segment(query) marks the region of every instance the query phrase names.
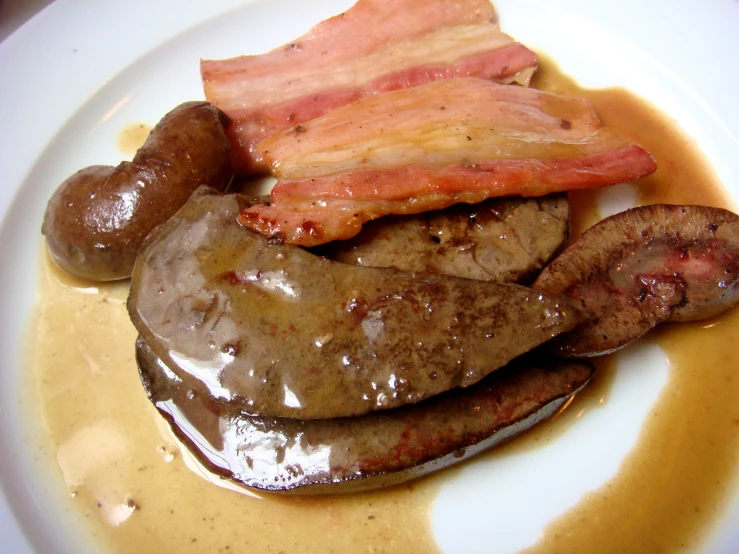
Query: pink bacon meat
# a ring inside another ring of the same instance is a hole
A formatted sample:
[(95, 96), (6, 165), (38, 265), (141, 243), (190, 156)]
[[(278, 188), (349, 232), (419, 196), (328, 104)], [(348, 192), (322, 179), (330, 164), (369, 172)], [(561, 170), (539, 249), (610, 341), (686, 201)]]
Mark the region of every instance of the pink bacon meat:
[(237, 173), (244, 174), (266, 173), (268, 169), (256, 148), (258, 142), (278, 132), (315, 118), (365, 97), (448, 78), (473, 76), (509, 83), (527, 84), (537, 65), (536, 55), (504, 33), (492, 21), (496, 15), (489, 0), (360, 0), (357, 4), (344, 13), (324, 21), (293, 42), (262, 55), (238, 57), (226, 60), (201, 62), (201, 72), (206, 99), (226, 113), (232, 119), (227, 132), (234, 148)]
[(407, 214), (438, 209), (460, 202), (475, 203), (490, 197), (511, 195), (536, 196), (572, 189), (599, 187), (640, 178), (654, 172), (657, 166), (648, 152), (601, 123), (587, 100), (565, 97), (517, 86), (505, 86), (481, 79), (459, 78), (370, 97), (283, 132), (260, 143), (259, 150), (279, 180), (272, 191), (271, 204), (254, 206), (240, 213), (240, 223), (267, 236), (278, 236), (288, 243), (311, 246), (356, 235), (365, 221), (389, 214)]

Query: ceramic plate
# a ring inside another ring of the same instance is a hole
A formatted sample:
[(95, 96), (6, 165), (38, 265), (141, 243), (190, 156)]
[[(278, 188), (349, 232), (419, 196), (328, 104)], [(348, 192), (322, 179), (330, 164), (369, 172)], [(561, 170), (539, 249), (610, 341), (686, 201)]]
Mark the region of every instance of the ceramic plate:
[[(3, 293), (0, 314), (0, 412), (3, 426), (0, 435), (0, 533), (3, 551), (17, 553), (95, 550), (60, 499), (53, 471), (47, 470), (54, 453), (40, 452), (38, 438), (23, 419), (30, 407), (22, 402), (23, 346), (34, 300), (42, 215), (47, 200), (56, 185), (78, 168), (95, 163), (119, 163), (114, 137), (125, 124), (136, 121), (154, 122), (179, 102), (202, 97), (197, 60), (264, 51), (298, 36), (319, 20), (348, 8), (351, 0), (278, 0), (261, 2), (181, 0), (177, 2), (57, 0), (0, 45), (0, 289)], [(679, 122), (709, 158), (735, 200), (739, 195), (739, 109), (736, 103), (739, 75), (735, 70), (739, 48), (739, 2), (728, 0), (658, 2), (565, 0), (500, 0), (496, 5), (503, 29), (530, 47), (553, 57), (565, 72), (587, 87), (625, 86), (655, 103)], [(513, 552), (535, 542), (545, 524), (612, 477), (636, 441), (640, 428), (667, 378), (668, 367), (659, 349), (636, 347), (623, 356), (641, 371), (618, 371), (607, 405), (585, 417), (552, 444), (534, 451), (469, 464), (444, 484), (431, 514), (435, 536), (443, 552)], [(739, 495), (735, 495), (703, 549), (709, 553), (730, 552), (739, 541)], [(493, 546), (489, 535), (491, 520), (499, 530)]]

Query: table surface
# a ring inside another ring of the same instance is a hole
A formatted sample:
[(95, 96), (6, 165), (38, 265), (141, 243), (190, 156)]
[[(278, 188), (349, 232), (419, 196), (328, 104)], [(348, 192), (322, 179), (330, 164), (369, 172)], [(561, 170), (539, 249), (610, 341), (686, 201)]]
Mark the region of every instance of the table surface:
[(8, 37), (18, 28), (53, 1), (54, 0), (0, 0), (0, 43)]

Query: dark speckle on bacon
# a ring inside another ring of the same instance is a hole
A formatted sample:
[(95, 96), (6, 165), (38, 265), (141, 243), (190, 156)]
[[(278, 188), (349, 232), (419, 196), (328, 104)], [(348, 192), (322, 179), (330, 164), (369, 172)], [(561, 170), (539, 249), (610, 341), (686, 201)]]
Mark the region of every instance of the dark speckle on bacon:
[(299, 228), (299, 232), (305, 233), (315, 238), (320, 238), (322, 233), (320, 225), (312, 221), (306, 221), (301, 224)]
[(235, 271), (229, 271), (220, 275), (218, 278), (227, 282), (231, 285), (236, 285), (244, 282), (239, 277)]

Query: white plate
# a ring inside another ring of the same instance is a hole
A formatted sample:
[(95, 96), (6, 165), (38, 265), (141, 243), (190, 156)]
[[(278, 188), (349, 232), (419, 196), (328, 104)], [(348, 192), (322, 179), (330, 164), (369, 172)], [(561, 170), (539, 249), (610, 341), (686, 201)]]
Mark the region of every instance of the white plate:
[[(202, 97), (197, 64), (200, 57), (217, 58), (265, 50), (297, 36), (319, 20), (348, 7), (352, 0), (277, 0), (266, 2), (180, 0), (176, 2), (58, 0), (0, 45), (0, 289), (2, 296), (0, 319), (0, 411), (3, 427), (0, 436), (0, 533), (3, 552), (80, 552), (84, 547), (72, 538), (75, 525), (58, 500), (58, 486), (38, 471), (44, 457), (22, 417), (25, 407), (16, 400), (21, 386), (23, 335), (33, 301), (40, 226), (46, 200), (59, 182), (80, 167), (94, 163), (118, 163), (114, 137), (125, 124), (135, 121), (156, 122), (162, 114), (181, 101)], [(669, 4), (636, 0), (593, 2), (586, 0), (499, 0), (496, 4), (504, 29), (532, 48), (548, 53), (585, 86), (623, 85), (643, 95), (672, 115), (703, 149), (735, 199), (739, 197), (739, 108), (736, 104), (739, 7), (737, 0), (674, 1)], [(625, 454), (634, 445), (641, 423), (666, 379), (667, 369), (660, 352), (636, 347), (627, 355), (639, 357), (640, 375), (620, 370), (606, 409), (580, 423), (537, 456), (499, 461), (497, 485), (478, 475), (484, 468), (474, 462), (443, 488), (431, 514), (436, 537), (445, 552), (488, 551), (487, 520), (509, 531), (496, 539), (496, 551), (511, 552), (535, 541), (543, 525), (614, 474)], [(739, 497), (737, 493), (704, 551), (729, 553), (739, 540)], [(628, 400), (629, 411), (620, 410)]]

